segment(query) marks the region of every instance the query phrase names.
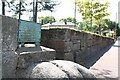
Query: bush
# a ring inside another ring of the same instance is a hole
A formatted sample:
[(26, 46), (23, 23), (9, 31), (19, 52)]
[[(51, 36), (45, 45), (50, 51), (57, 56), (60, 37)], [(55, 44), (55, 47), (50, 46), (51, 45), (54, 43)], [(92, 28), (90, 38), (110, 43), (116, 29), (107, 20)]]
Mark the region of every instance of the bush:
[(120, 27), (118, 27), (116, 31), (116, 35), (117, 37), (120, 36)]

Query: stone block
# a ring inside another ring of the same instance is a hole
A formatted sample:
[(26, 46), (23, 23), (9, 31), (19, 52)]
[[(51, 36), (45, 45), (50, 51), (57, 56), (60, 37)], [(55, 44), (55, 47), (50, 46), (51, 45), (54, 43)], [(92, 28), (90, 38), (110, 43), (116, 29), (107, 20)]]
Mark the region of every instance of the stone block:
[(93, 45), (92, 47), (91, 45), (91, 53), (93, 53), (97, 51), (97, 45)]
[(89, 40), (87, 43), (88, 47), (93, 45), (94, 44), (93, 40)]
[(77, 44), (79, 42), (80, 44), (80, 40), (74, 39), (76, 40), (72, 40), (73, 45), (74, 44)]
[(49, 62), (41, 62), (43, 63), (32, 64), (28, 67), (26, 68), (28, 69), (18, 69), (17, 72), (17, 78), (34, 78), (38, 79), (42, 80), (40, 79), (45, 80), (49, 80), (47, 79), (52, 80), (57, 80), (58, 79), (59, 80), (61, 78), (66, 78), (67, 79), (68, 78), (66, 73), (65, 73), (57, 67), (55, 67), (57, 66)]
[(2, 16), (0, 16), (0, 80), (2, 79)]
[(78, 40), (79, 40), (79, 36), (74, 35), (72, 36), (71, 37), (71, 41)]
[(15, 73), (17, 64), (18, 56), (16, 52), (14, 51), (16, 50), (18, 45), (17, 45), (18, 25), (18, 20), (16, 19), (5, 16), (0, 15), (0, 46), (1, 46), (0, 50), (1, 58), (0, 62), (2, 62), (2, 66), (1, 64), (2, 70), (2, 78), (15, 78)]
[(84, 52), (84, 56), (83, 54), (84, 58), (92, 54), (91, 50), (91, 46), (87, 48), (86, 49)]
[(70, 52), (72, 50), (73, 44), (70, 40), (69, 42), (65, 42), (65, 45), (64, 52)]
[(76, 43), (78, 44), (73, 44), (72, 51), (79, 51), (81, 47), (80, 43)]
[[(18, 66), (16, 67), (22, 68), (26, 68), (27, 67), (32, 63), (38, 63), (44, 61), (48, 61), (53, 60), (57, 57), (55, 57), (56, 53), (55, 50), (41, 46), (41, 49), (43, 50), (37, 50), (33, 48), (30, 48), (32, 51), (29, 50), (29, 48), (21, 47), (23, 48), (20, 48), (16, 51), (19, 55)], [(25, 50), (27, 51), (24, 51)]]
[(64, 35), (64, 39), (65, 43), (66, 41), (70, 41), (70, 36), (71, 38), (70, 31), (71, 30), (66, 30), (65, 34)]
[(12, 51), (8, 51), (6, 52), (2, 52), (2, 78), (15, 78), (15, 74), (17, 65), (18, 55), (16, 52)]
[[(54, 61), (49, 61), (61, 69), (63, 71), (67, 74), (69, 75), (68, 77), (69, 77), (69, 79), (71, 79), (71, 80), (79, 80), (84, 78), (85, 79), (85, 78), (91, 78), (91, 79), (94, 80), (95, 78), (94, 74), (90, 72), (90, 71), (84, 67), (76, 63), (70, 61), (65, 61), (65, 60), (54, 60)], [(66, 64), (67, 64), (67, 65)], [(92, 79), (93, 78), (93, 79)]]
[(93, 73), (84, 67), (80, 65), (70, 61), (62, 60), (55, 60), (48, 62), (44, 62), (36, 64), (33, 64), (26, 69), (21, 69), (17, 70), (17, 77), (20, 78), (34, 78), (42, 80), (49, 80), (47, 79), (52, 80), (76, 80), (87, 79), (89, 78), (93, 80), (97, 80), (96, 79)]
[(64, 40), (65, 35), (64, 37), (66, 30), (56, 29), (50, 29), (49, 32), (48, 36), (49, 34), (49, 40)]
[(84, 65), (84, 57), (85, 53), (79, 52), (74, 53), (77, 55), (75, 55), (76, 57), (75, 62), (81, 65)]
[(65, 53), (64, 58), (64, 60), (74, 61), (74, 56), (72, 52), (68, 52), (70, 53)]
[(18, 33), (18, 20), (16, 19), (5, 16), (2, 16), (1, 20), (2, 18), (2, 27), (1, 25), (2, 29), (2, 39), (3, 39), (2, 43), (3, 51), (7, 51), (11, 50), (15, 51), (18, 45), (17, 43), (17, 39), (18, 35), (17, 37)]
[(93, 39), (93, 35), (92, 34), (88, 34), (87, 37), (88, 40), (92, 40)]
[(56, 56), (55, 56), (57, 60), (63, 60), (64, 58), (65, 52), (62, 50), (58, 50), (60, 51), (56, 51)]

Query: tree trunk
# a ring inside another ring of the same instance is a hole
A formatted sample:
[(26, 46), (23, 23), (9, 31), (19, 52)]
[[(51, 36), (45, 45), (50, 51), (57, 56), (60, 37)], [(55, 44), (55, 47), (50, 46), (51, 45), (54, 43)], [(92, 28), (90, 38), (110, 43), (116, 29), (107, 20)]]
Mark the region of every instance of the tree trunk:
[(37, 7), (38, 3), (36, 2), (35, 10), (35, 14), (34, 19), (35, 17), (35, 22), (37, 22)]
[(33, 21), (36, 22), (37, 22), (37, 4), (38, 6), (37, 0), (35, 3), (35, 0), (33, 0)]
[(35, 23), (35, 15), (34, 17), (35, 13), (35, 0), (33, 0), (33, 20)]
[(5, 1), (2, 1), (2, 15), (5, 15)]
[(21, 17), (21, 6), (22, 4), (20, 0), (19, 7), (19, 20)]
[(20, 25), (20, 21), (21, 15), (21, 6), (22, 4), (20, 0), (19, 5), (19, 18), (18, 27)]

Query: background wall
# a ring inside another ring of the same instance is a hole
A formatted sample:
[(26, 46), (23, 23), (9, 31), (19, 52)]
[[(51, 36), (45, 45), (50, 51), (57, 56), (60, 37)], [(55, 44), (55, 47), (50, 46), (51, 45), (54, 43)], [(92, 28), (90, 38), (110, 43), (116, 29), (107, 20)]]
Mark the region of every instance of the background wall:
[(45, 30), (46, 29), (42, 30), (42, 38), (41, 45), (55, 49), (57, 53), (56, 54), (56, 59), (61, 59), (70, 60), (78, 63), (83, 65), (85, 63), (85, 59), (86, 57), (94, 55), (98, 53), (98, 51), (99, 51), (104, 48), (114, 43), (114, 40), (110, 38), (105, 37), (97, 35), (84, 32), (77, 31), (68, 29), (53, 29)]

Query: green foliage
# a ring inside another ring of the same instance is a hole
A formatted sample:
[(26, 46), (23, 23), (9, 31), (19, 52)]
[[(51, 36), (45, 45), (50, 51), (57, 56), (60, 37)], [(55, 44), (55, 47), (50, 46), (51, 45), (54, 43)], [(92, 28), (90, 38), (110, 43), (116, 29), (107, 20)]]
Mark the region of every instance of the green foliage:
[[(119, 27), (118, 23), (115, 22), (110, 20), (111, 19), (102, 19), (93, 23), (93, 27), (89, 27), (89, 23), (84, 21), (85, 22), (79, 22), (78, 25), (80, 30), (89, 31), (94, 30), (94, 32), (99, 31), (109, 30), (114, 31), (116, 30), (116, 36), (120, 36), (120, 25)], [(102, 35), (109, 37), (112, 37), (112, 33), (110, 32), (104, 32), (106, 33), (102, 33)]]
[(78, 22), (79, 29), (82, 30), (86, 31), (90, 31), (94, 28), (92, 27), (88, 27), (90, 26), (88, 21), (84, 22)]
[(102, 19), (99, 20), (94, 22), (94, 25), (93, 25), (95, 29), (94, 31), (98, 31), (107, 30), (108, 28), (108, 24), (107, 26), (106, 22)]
[(38, 17), (39, 21), (42, 25), (47, 23), (51, 23), (56, 21), (54, 17), (52, 16), (47, 16), (45, 17)]
[(89, 20), (90, 22), (92, 16), (93, 21), (94, 20), (98, 20), (105, 17), (109, 15), (108, 11), (107, 13), (107, 9), (109, 6), (109, 2), (104, 3), (104, 4), (99, 2), (89, 1), (91, 0), (87, 1), (84, 1), (86, 2), (80, 1), (78, 0), (77, 3), (78, 9), (79, 7), (79, 12), (82, 14), (83, 18), (83, 20)]
[[(92, 31), (96, 30), (100, 30), (104, 28), (107, 28), (106, 24), (103, 20), (101, 23), (101, 19), (102, 19), (107, 16), (111, 14), (107, 12), (107, 8), (108, 8), (110, 3), (109, 2), (103, 3), (101, 3), (97, 1), (87, 0), (89, 1), (85, 1), (81, 0), (83, 1), (77, 0), (77, 2), (76, 2), (79, 9), (79, 11), (82, 15), (83, 16), (83, 20), (88, 22), (87, 26), (89, 27), (86, 27), (90, 29), (87, 29)], [(101, 27), (103, 28), (100, 28)]]
[(106, 35), (104, 36), (111, 37), (112, 37), (112, 33), (106, 33)]
[[(53, 12), (55, 8), (55, 6), (59, 5), (59, 3), (57, 1), (53, 0), (52, 0), (49, 2), (44, 2), (45, 1), (43, 0), (43, 2), (40, 2), (39, 0), (38, 1), (37, 4), (38, 2), (37, 8), (38, 6), (38, 12), (41, 12), (43, 10), (47, 10)], [(28, 3), (29, 6), (34, 4), (32, 3), (34, 2), (32, 2)], [(34, 11), (32, 10), (34, 9), (29, 9), (30, 12)]]
[(118, 24), (117, 23), (112, 21), (109, 19), (104, 19), (104, 22), (108, 25), (108, 29), (112, 29), (111, 30), (115, 28), (116, 24), (118, 27)]
[[(31, 2), (27, 0), (5, 0), (7, 4), (6, 6), (9, 8), (9, 12), (12, 12), (17, 15), (19, 12), (19, 1), (23, 2), (22, 3), (21, 9), (21, 13), (22, 15), (24, 11), (32, 12), (33, 10), (33, 2)], [(59, 4), (55, 1), (50, 0), (52, 1), (48, 2), (39, 2), (38, 0), (37, 4), (38, 2), (38, 6), (36, 7), (38, 7), (38, 11), (45, 10), (54, 11), (55, 6)]]
[(67, 18), (63, 18), (58, 21), (63, 22), (70, 22), (75, 23), (76, 21), (76, 19), (74, 18), (69, 17)]
[[(17, 0), (6, 0), (7, 5), (6, 5), (9, 9), (8, 13), (9, 12), (13, 12), (15, 16), (16, 15), (19, 13), (19, 1)], [(27, 5), (26, 0), (21, 1), (21, 0), (20, 1), (22, 2), (21, 9), (21, 14), (24, 14), (22, 12), (26, 11), (26, 9)]]
[(117, 37), (120, 36), (120, 27), (118, 26), (116, 31), (116, 35)]

